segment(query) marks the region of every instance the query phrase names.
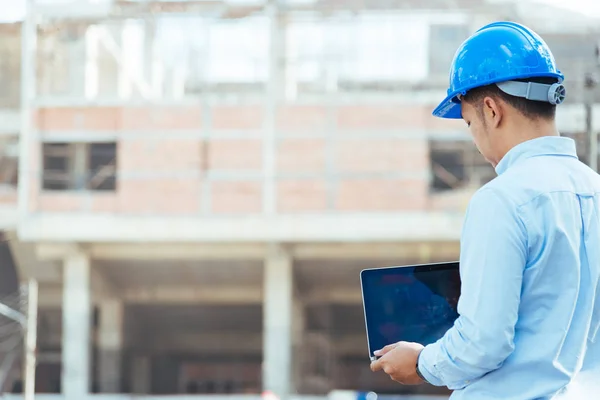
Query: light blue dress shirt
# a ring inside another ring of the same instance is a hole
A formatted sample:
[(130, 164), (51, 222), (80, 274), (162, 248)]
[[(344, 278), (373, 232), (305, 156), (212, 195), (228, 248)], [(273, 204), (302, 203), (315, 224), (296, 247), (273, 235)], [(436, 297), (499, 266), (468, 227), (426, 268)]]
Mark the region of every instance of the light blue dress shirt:
[(472, 198), (465, 217), (461, 239), (460, 267), (462, 291), (458, 306), (459, 318), (442, 339), (424, 348), (419, 361), (419, 370), (430, 383), (437, 386), (446, 386), (454, 391), (451, 399), (485, 400), (490, 399), (519, 400), (550, 399), (580, 375), (597, 369), (600, 381), (600, 283), (600, 176), (578, 160), (574, 140), (562, 137), (544, 137), (525, 142), (511, 149), (496, 167), (497, 177), (479, 190)]

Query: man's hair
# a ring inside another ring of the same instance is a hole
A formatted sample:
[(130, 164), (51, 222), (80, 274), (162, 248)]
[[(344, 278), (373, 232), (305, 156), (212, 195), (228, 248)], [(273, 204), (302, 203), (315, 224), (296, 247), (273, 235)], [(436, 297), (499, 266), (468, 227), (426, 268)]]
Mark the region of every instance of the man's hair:
[[(500, 99), (514, 108), (527, 118), (535, 120), (535, 119), (552, 120), (555, 116), (556, 106), (546, 102), (534, 101), (523, 98), (510, 95), (499, 89), (497, 85), (493, 84), (476, 88), (469, 91), (462, 99), (475, 107), (481, 115), (483, 106), (482, 102), (485, 97), (491, 97), (496, 99)], [(548, 84), (556, 83), (558, 81), (554, 78), (532, 78), (517, 80), (523, 82), (532, 82)]]

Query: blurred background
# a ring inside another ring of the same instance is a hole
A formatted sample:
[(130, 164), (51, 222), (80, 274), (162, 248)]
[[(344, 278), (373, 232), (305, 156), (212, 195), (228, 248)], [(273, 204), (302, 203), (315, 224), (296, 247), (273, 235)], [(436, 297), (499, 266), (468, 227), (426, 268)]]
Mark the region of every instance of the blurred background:
[[(431, 0), (35, 0), (0, 1), (0, 211), (0, 303), (27, 316), (24, 320), (0, 316), (0, 390), (9, 399), (21, 395), (24, 385), (24, 325), (31, 324), (37, 333), (35, 388), (41, 399), (80, 400), (93, 392), (98, 400), (171, 398), (318, 399), (413, 395), (447, 398), (448, 391), (430, 386), (404, 387), (370, 371), (358, 274), (363, 268), (458, 259), (460, 227), (471, 194), (496, 175), (472, 144), (464, 122), (433, 119), (430, 112), (445, 95), (450, 63), (457, 46), (473, 31), (494, 19), (523, 22), (545, 37), (566, 76), (568, 95), (557, 116), (560, 132), (577, 140), (580, 159), (597, 169), (600, 94), (594, 76), (599, 70), (600, 6), (587, 1)], [(37, 300), (19, 285), (33, 279), (38, 283)]]

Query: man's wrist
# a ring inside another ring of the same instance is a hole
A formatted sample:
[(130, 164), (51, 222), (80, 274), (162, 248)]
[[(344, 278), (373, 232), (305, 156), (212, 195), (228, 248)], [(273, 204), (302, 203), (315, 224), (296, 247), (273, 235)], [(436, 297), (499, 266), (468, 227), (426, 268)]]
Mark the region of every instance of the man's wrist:
[(423, 380), (424, 382), (429, 383), (427, 380), (420, 371), (419, 368), (419, 361), (421, 357), (422, 351), (421, 349), (417, 358), (416, 367), (416, 373), (419, 377), (419, 378)]

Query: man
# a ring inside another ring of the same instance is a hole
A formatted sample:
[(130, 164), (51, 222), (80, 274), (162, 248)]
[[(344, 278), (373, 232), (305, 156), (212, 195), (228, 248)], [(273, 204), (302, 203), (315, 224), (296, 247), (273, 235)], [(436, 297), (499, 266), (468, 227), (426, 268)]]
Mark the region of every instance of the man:
[[(588, 371), (600, 371), (599, 349), (600, 301), (600, 176), (578, 160), (574, 141), (559, 136), (554, 119), (556, 106), (564, 100), (563, 78), (547, 45), (536, 33), (518, 23), (500, 22), (485, 26), (464, 42), (458, 50), (452, 64), (448, 96), (433, 113), (437, 117), (464, 119), (480, 152), (496, 169), (498, 177), (480, 189), (473, 197), (468, 208), (461, 237), (460, 265), (462, 292), (458, 305), (459, 316), (454, 325), (439, 341), (424, 348), (419, 344), (401, 342), (387, 346), (377, 354), (381, 357), (371, 365), (374, 371), (382, 370), (402, 384), (419, 384), (425, 381), (454, 390), (452, 399), (544, 400), (553, 398)], [(585, 398), (600, 398), (600, 392), (594, 392)]]

